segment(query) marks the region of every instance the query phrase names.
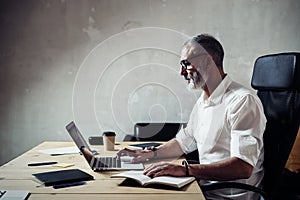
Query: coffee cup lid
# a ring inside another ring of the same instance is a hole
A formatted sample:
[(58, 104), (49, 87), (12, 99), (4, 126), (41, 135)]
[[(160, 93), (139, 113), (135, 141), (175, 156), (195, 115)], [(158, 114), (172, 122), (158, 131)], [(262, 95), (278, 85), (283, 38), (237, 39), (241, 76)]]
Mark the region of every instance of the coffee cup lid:
[(105, 131), (105, 133), (104, 131), (102, 135), (105, 136), (116, 136), (115, 132), (111, 131)]

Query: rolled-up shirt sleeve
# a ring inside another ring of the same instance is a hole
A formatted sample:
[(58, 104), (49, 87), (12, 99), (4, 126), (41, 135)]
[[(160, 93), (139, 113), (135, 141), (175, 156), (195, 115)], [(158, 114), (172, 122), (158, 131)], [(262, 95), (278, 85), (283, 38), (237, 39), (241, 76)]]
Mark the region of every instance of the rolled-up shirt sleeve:
[(257, 162), (263, 147), (263, 134), (265, 127), (266, 120), (263, 114), (263, 109), (258, 99), (250, 95), (247, 95), (240, 99), (235, 102), (231, 108), (229, 118), (231, 126), (231, 141), (230, 145), (231, 151), (231, 157), (237, 157), (243, 160), (253, 166), (255, 166)]
[(178, 133), (176, 136), (176, 140), (177, 140), (182, 150), (185, 154), (189, 153), (197, 149), (197, 145), (195, 141), (194, 137), (192, 137), (189, 133), (188, 128), (182, 128)]

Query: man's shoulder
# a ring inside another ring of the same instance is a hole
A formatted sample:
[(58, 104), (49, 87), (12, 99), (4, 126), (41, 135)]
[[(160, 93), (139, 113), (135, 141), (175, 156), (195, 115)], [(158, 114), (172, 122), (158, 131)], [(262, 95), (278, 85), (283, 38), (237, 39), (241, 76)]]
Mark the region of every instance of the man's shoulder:
[(258, 99), (256, 94), (253, 90), (249, 89), (242, 85), (236, 82), (232, 81), (228, 87), (226, 93), (225, 92), (226, 100), (229, 101), (235, 101), (244, 100), (248, 98)]
[(254, 91), (248, 88), (247, 88), (241, 84), (234, 81), (231, 81), (230, 85), (228, 87), (228, 92), (234, 92), (236, 96), (237, 95), (240, 95), (255, 94)]

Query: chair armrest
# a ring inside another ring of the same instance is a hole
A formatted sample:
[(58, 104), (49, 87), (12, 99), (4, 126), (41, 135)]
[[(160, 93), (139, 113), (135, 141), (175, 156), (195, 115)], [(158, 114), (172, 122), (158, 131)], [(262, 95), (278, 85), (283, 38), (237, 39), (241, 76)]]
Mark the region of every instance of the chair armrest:
[(200, 187), (203, 192), (208, 191), (221, 189), (230, 188), (244, 189), (245, 190), (254, 192), (259, 194), (265, 199), (263, 200), (267, 200), (269, 199), (267, 194), (261, 189), (257, 187), (251, 185), (235, 182), (216, 182), (218, 183), (214, 183), (208, 184), (200, 185)]

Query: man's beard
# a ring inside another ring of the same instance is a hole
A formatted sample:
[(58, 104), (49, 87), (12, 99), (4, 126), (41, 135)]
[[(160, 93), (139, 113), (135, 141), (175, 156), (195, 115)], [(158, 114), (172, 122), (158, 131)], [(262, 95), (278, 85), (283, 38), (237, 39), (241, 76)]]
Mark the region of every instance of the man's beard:
[(206, 85), (202, 77), (198, 71), (196, 71), (192, 74), (193, 75), (188, 77), (189, 79), (188, 89), (192, 90), (195, 89), (203, 89), (205, 86)]

